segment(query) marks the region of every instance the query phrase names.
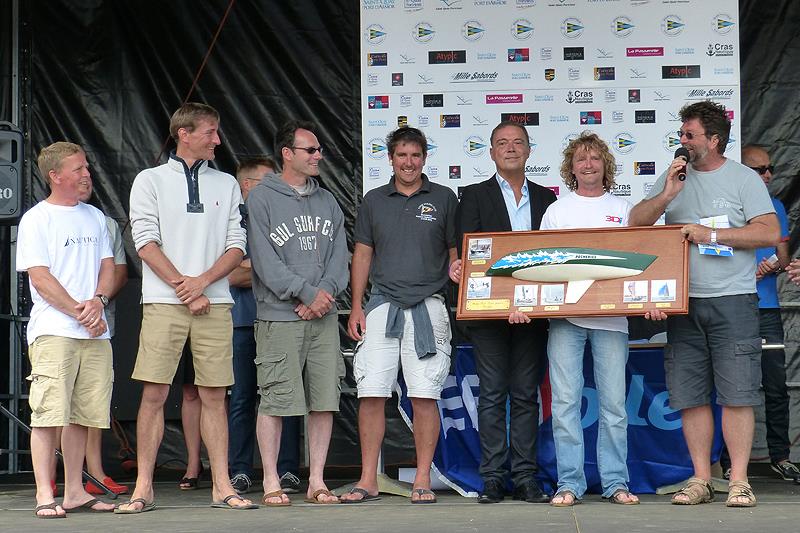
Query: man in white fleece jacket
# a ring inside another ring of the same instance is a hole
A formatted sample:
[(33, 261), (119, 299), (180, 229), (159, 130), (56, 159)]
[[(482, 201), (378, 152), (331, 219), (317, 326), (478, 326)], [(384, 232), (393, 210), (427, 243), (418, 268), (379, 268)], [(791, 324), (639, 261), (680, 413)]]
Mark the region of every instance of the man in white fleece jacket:
[(201, 434), (209, 455), (213, 477), (212, 507), (252, 508), (257, 506), (237, 495), (228, 478), (227, 451), (228, 436), (225, 403), (226, 387), (233, 384), (231, 298), (227, 276), (241, 261), (245, 249), (246, 235), (240, 224), (240, 190), (234, 177), (209, 167), (219, 143), (219, 114), (206, 104), (186, 103), (174, 113), (170, 122), (170, 132), (177, 145), (166, 164), (142, 171), (133, 182), (130, 200), (130, 217), (134, 242), (143, 264), (142, 295), (143, 315), (138, 354), (132, 377), (143, 382), (143, 393), (137, 420), (137, 449), (138, 471), (136, 487), (129, 502), (118, 505), (115, 513), (133, 514), (152, 510), (155, 506), (152, 480), (156, 457), (164, 429), (163, 407), (185, 343), (189, 339), (199, 394), (202, 402)]

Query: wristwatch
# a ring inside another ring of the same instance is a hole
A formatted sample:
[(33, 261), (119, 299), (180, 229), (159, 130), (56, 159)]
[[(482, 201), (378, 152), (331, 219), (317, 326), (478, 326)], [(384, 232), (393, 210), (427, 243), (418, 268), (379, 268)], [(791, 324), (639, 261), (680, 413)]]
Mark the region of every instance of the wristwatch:
[(99, 293), (95, 295), (101, 302), (104, 308), (108, 306), (109, 302), (109, 300), (107, 296)]
[(717, 234), (716, 230), (711, 230), (710, 239), (710, 244), (713, 245), (717, 245)]

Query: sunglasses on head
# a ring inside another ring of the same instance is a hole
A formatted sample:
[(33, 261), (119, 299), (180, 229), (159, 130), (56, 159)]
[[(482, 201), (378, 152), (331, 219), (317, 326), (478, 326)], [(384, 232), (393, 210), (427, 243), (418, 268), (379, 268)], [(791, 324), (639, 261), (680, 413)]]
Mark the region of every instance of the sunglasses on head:
[(322, 155), (323, 148), (322, 146), (314, 147), (301, 147), (291, 146), (290, 149), (295, 150), (300, 150), (304, 151), (310, 155), (314, 155), (317, 151), (318, 152)]
[(760, 175), (761, 175), (765, 174), (768, 170), (770, 173), (774, 173), (774, 166), (772, 165), (766, 165), (762, 166), (752, 166), (748, 167), (755, 171)]

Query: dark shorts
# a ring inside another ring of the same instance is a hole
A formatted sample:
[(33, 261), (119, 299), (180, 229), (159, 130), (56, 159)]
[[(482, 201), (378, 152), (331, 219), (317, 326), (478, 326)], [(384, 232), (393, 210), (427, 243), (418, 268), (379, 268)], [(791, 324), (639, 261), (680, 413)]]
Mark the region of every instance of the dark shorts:
[(760, 386), (761, 380), (761, 339), (759, 333), (758, 299), (756, 293), (712, 298), (690, 298), (688, 315), (672, 316), (667, 319), (668, 344), (665, 348), (664, 360), (670, 407), (679, 410), (710, 404), (712, 390), (717, 389), (717, 404), (731, 406), (753, 406), (761, 404)]

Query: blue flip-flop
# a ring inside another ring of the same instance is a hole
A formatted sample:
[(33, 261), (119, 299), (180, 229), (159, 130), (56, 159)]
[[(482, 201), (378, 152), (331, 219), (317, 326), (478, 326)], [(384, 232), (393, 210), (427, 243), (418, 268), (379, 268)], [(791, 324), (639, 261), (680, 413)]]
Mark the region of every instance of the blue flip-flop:
[(362, 496), (361, 499), (356, 500), (340, 499), (341, 504), (357, 504), (372, 501), (380, 500), (381, 498), (379, 494), (372, 495), (366, 490), (362, 488), (358, 487), (354, 487), (346, 494), (358, 494)]
[(230, 504), (231, 499), (237, 499), (241, 501), (245, 501), (246, 499), (236, 494), (233, 494), (226, 497), (221, 501), (213, 501), (210, 506), (214, 508), (219, 508), (235, 510), (257, 509), (259, 506), (253, 503), (241, 506), (235, 506)]

